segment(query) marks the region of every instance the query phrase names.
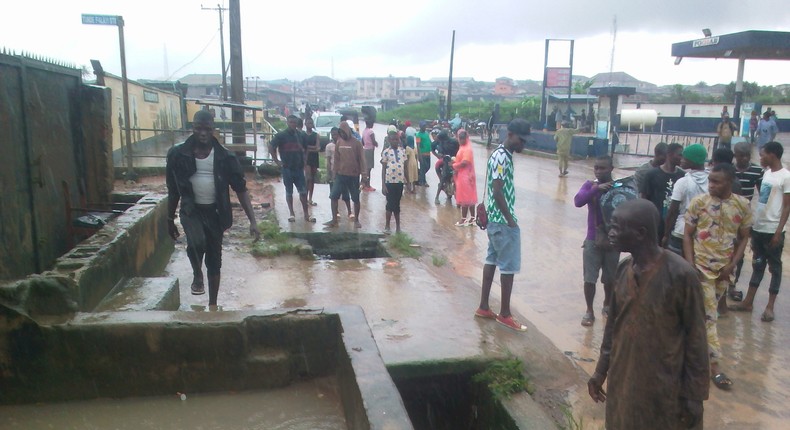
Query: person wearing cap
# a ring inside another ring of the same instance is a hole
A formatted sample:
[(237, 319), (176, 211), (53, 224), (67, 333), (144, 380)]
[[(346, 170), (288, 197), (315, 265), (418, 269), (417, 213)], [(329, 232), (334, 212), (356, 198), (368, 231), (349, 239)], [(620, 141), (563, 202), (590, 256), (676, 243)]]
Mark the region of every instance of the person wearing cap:
[[(513, 153), (522, 151), (530, 133), (530, 124), (525, 120), (519, 118), (511, 121), (507, 127), (507, 138), (489, 157), (486, 169), (486, 193), (485, 204), (488, 221), (486, 230), (489, 242), (483, 272), (480, 304), (474, 315), (482, 319), (493, 319), (507, 328), (522, 332), (528, 328), (513, 318), (510, 307), (510, 300), (512, 292), (514, 275), (520, 271), (521, 259), (520, 231), (514, 210), (515, 198)], [(499, 315), (490, 310), (489, 298), (494, 276), (498, 267), (500, 272), (501, 301)]]
[(409, 182), (408, 172), (406, 168), (406, 151), (401, 146), (397, 128), (392, 125), (388, 127), (386, 140), (388, 144), (381, 154), (382, 174), (382, 192), (386, 199), (386, 219), (384, 233), (390, 234), (391, 219), (394, 214), (396, 228), (396, 233), (401, 233), (400, 214), (400, 203), (404, 189), (404, 184)]
[(722, 121), (718, 124), (717, 128), (718, 142), (719, 147), (724, 147), (731, 150), (731, 143), (733, 135), (738, 131), (737, 125), (730, 121), (729, 113), (723, 112), (722, 117)]
[(661, 245), (683, 257), (683, 240), (685, 229), (684, 217), (687, 209), (692, 199), (697, 196), (708, 192), (708, 173), (703, 169), (707, 158), (707, 149), (701, 144), (691, 144), (682, 151), (681, 167), (688, 172), (674, 184), (670, 204), (665, 222), (665, 232)]
[(572, 136), (580, 132), (580, 128), (571, 128), (571, 121), (565, 121), (561, 123), (561, 128), (556, 131), (554, 135), (554, 139), (556, 143), (556, 152), (558, 157), (559, 177), (565, 177), (568, 173), (568, 162), (570, 155)]
[(362, 186), (362, 190), (370, 192), (373, 191), (377, 191), (370, 185), (370, 175), (374, 165), (374, 161), (375, 149), (379, 146), (373, 130), (374, 122), (371, 120), (366, 120), (366, 127), (362, 134), (363, 153), (365, 158), (367, 173), (366, 179), (363, 179)]

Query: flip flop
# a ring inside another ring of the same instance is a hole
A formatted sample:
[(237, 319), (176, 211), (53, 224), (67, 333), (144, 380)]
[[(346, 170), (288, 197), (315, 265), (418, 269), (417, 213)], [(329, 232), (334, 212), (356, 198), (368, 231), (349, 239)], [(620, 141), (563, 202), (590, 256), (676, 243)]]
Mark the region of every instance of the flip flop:
[(338, 227), (338, 223), (332, 220), (329, 221), (322, 224), (324, 225), (324, 226), (329, 228), (333, 228)]
[(191, 291), (192, 295), (201, 295), (205, 294), (205, 289), (204, 284), (193, 283), (191, 286)]
[(743, 292), (739, 290), (730, 290), (728, 293), (728, 297), (732, 300), (737, 302), (741, 302), (743, 299)]
[(595, 319), (594, 315), (590, 313), (586, 313), (583, 317), (581, 321), (581, 325), (585, 327), (589, 327), (593, 325), (595, 320)]
[(312, 216), (305, 220), (308, 222), (313, 223), (317, 222), (316, 221), (316, 218)]
[(765, 311), (764, 311), (761, 317), (761, 321), (766, 322), (770, 322), (774, 321), (774, 313), (771, 311), (767, 310)]
[(720, 389), (724, 390), (728, 390), (732, 387), (733, 383), (731, 379), (727, 377), (726, 373), (720, 372), (711, 378), (715, 386)]
[(313, 201), (309, 201), (309, 205), (312, 206), (317, 206), (317, 203)]
[(288, 218), (288, 222), (292, 222), (291, 223), (295, 222), (295, 217), (293, 216), (289, 216)]

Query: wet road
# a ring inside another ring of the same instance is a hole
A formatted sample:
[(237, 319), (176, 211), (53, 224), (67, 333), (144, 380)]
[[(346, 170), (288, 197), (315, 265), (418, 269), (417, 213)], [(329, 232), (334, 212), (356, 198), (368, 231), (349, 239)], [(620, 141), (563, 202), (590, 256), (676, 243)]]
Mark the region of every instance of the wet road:
[[(363, 306), (386, 363), (498, 354), (504, 349), (519, 355), (524, 342), (540, 344), (535, 327), (559, 349), (554, 360), (567, 360), (591, 373), (597, 359), (604, 323), (600, 315), (592, 329), (579, 325), (585, 308), (582, 287), (582, 242), (585, 236), (587, 210), (573, 206), (573, 196), (585, 180), (593, 177), (590, 161), (571, 162), (569, 177), (558, 179), (555, 160), (520, 154), (515, 156), (516, 210), (522, 233), (522, 272), (516, 276), (512, 304), (515, 313), (530, 321), (530, 332), (523, 336), (471, 318), (478, 301), (481, 266), (487, 244), (486, 234), (475, 227), (454, 227), (460, 215), (454, 205), (434, 202), (437, 179), (433, 172), (428, 173), (429, 188), (417, 188), (417, 195), (405, 195), (402, 202), (403, 230), (422, 246), (423, 258), (304, 262), (294, 258), (254, 259), (241, 246), (238, 253), (225, 254), (220, 302), (227, 308), (318, 307), (351, 302)], [(777, 302), (777, 320), (770, 324), (760, 322), (760, 313), (767, 300), (767, 286), (758, 291), (754, 314), (730, 314), (718, 321), (724, 356), (720, 366), (736, 383), (730, 393), (711, 387), (711, 398), (705, 404), (706, 429), (784, 429), (790, 416), (785, 400), (790, 396), (790, 373), (788, 369), (790, 318), (785, 317), (782, 293)], [(586, 394), (585, 378), (567, 372), (562, 375), (538, 375), (538, 382), (555, 383), (557, 379), (570, 378), (565, 394), (574, 406), (574, 413), (594, 428), (602, 427), (603, 405), (594, 405)], [(327, 231), (321, 223), (330, 219), (327, 185), (316, 185), (313, 212), (319, 223), (304, 223), (297, 203), (295, 223), (282, 222), (288, 217), (281, 184), (275, 183), (277, 217), (286, 231)], [(379, 191), (362, 194), (361, 231), (374, 233), (383, 231), (385, 198)], [(188, 292), (190, 277), (183, 246), (178, 246), (167, 270), (181, 278), (183, 308), (205, 303), (205, 296), (193, 297)], [(478, 191), (483, 189), (486, 148), (475, 144)], [(743, 290), (751, 272), (749, 251), (739, 287)], [(341, 215), (341, 226), (332, 231), (354, 231), (353, 225)], [(381, 190), (379, 164), (373, 172), (373, 187)], [(599, 286), (595, 312), (600, 314), (603, 287)], [(443, 267), (432, 264), (433, 256), (448, 261)], [(375, 128), (380, 141), (385, 134), (383, 125)], [(628, 176), (629, 171), (615, 170), (615, 177)], [(782, 284), (790, 285), (787, 274)], [(497, 284), (492, 294), (498, 296)]]

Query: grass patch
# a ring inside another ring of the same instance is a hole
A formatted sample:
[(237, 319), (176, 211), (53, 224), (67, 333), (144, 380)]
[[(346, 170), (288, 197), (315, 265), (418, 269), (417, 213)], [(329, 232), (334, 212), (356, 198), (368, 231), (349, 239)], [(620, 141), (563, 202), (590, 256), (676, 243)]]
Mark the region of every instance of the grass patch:
[(508, 398), (515, 393), (526, 391), (530, 394), (534, 393), (534, 388), (530, 385), (528, 380), (522, 371), (522, 362), (517, 358), (495, 361), (489, 364), (484, 371), (473, 376), (473, 381), (486, 384), (496, 398)]
[(408, 235), (404, 233), (397, 233), (392, 235), (391, 235), (388, 241), (388, 246), (396, 251), (405, 257), (416, 258), (422, 255), (421, 251), (417, 248), (411, 246), (413, 242), (412, 238)]
[(433, 265), (437, 267), (441, 267), (447, 264), (447, 259), (445, 256), (441, 255), (434, 254), (433, 256), (432, 254), (432, 261)]
[(293, 242), (289, 236), (282, 232), (274, 214), (270, 211), (258, 224), (258, 228), (261, 234), (261, 240), (252, 243), (251, 254), (256, 257), (270, 258), (282, 255), (297, 255), (306, 259), (314, 259), (311, 247), (295, 242)]
[(586, 428), (583, 419), (583, 417), (579, 417), (577, 420), (572, 411), (570, 406), (566, 405), (560, 405), (561, 411), (564, 418), (564, 422), (562, 424), (562, 428), (565, 430), (583, 430)]

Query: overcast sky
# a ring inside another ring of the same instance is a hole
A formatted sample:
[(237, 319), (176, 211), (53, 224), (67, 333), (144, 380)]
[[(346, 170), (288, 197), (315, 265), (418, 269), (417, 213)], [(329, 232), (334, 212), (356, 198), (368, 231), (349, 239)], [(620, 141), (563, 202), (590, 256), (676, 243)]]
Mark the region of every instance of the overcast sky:
[[(448, 76), (451, 33), (456, 30), (454, 76), (490, 81), (502, 75), (516, 79), (541, 80), (545, 38), (575, 39), (574, 74), (590, 76), (611, 69), (613, 17), (618, 17), (613, 70), (627, 72), (638, 79), (658, 84), (727, 83), (736, 79), (737, 60), (684, 59), (678, 67), (673, 64), (671, 43), (703, 38), (701, 28), (710, 28), (714, 35), (749, 30), (788, 30), (790, 23), (788, 0), (737, 1), (665, 0), (651, 2), (632, 0), (542, 0), (391, 0), (304, 0), (298, 1), (240, 0), (244, 75), (272, 79), (304, 79), (317, 74), (343, 79), (364, 76), (415, 76), (425, 79)], [(216, 8), (217, 0), (27, 0), (7, 3), (0, 17), (0, 47), (26, 51), (89, 67), (91, 58), (99, 60), (108, 72), (120, 75), (118, 32), (114, 26), (81, 25), (81, 13), (120, 15), (124, 16), (128, 76), (133, 79), (177, 79), (191, 73), (220, 73), (219, 13), (201, 10), (201, 5)], [(750, 61), (746, 63), (745, 80), (767, 85), (790, 83), (790, 62)], [(568, 43), (552, 43), (549, 66), (568, 65)], [(225, 37), (227, 61), (229, 35), (226, 15)], [(227, 7), (227, 0), (218, 0)]]

